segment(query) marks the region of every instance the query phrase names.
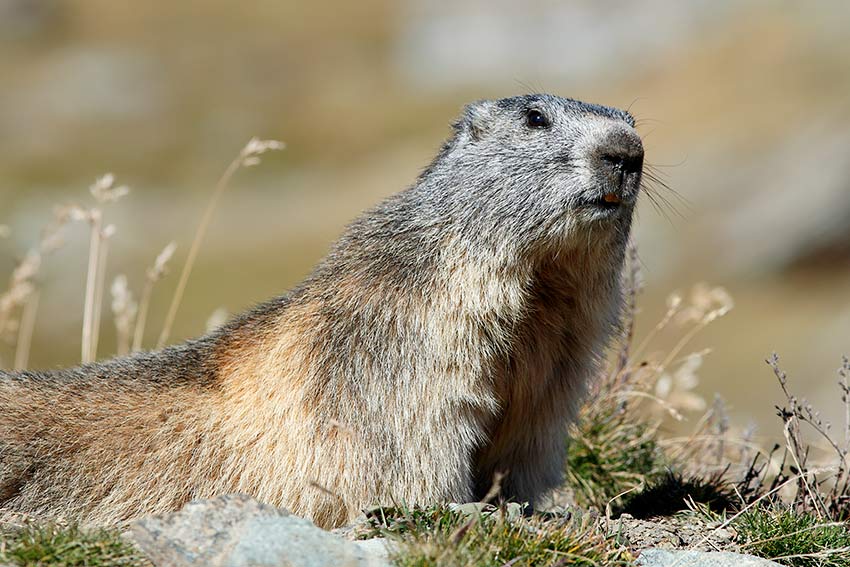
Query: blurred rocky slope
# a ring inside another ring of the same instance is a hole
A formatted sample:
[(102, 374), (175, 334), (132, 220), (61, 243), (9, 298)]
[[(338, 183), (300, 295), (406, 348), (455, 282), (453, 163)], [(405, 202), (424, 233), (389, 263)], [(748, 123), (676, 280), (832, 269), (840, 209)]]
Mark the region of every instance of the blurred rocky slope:
[[(850, 350), (850, 96), (850, 4), (839, 0), (798, 3), (713, 1), (677, 2), (458, 1), (258, 2), (249, 5), (220, 1), (116, 3), (105, 0), (0, 0), (0, 223), (12, 226), (12, 238), (0, 244), (0, 273), (6, 274), (48, 218), (52, 203), (85, 199), (86, 187), (101, 172), (112, 171), (135, 191), (109, 213), (118, 227), (110, 273), (126, 272), (138, 288), (146, 266), (167, 241), (177, 239), (185, 253), (209, 188), (236, 151), (252, 135), (286, 140), (288, 151), (236, 179), (205, 246), (178, 328), (181, 337), (201, 332), (206, 315), (221, 304), (234, 311), (292, 285), (308, 270), (348, 219), (373, 202), (409, 183), (435, 152), (460, 106), (470, 100), (538, 89), (631, 109), (639, 120), (650, 160), (688, 203), (658, 189), (678, 210), (659, 214), (643, 203), (638, 224), (638, 239), (648, 286), (640, 325), (651, 327), (668, 292), (703, 279), (728, 287), (737, 300), (737, 310), (704, 340), (716, 350), (706, 365), (704, 391), (722, 390), (744, 417), (770, 415), (773, 386), (761, 360), (772, 348), (784, 353), (790, 371), (811, 382), (812, 397), (831, 384), (840, 353)], [(73, 362), (78, 346), (86, 239), (83, 229), (73, 230), (67, 248), (46, 266), (42, 278), (46, 288), (34, 355), (39, 366)]]

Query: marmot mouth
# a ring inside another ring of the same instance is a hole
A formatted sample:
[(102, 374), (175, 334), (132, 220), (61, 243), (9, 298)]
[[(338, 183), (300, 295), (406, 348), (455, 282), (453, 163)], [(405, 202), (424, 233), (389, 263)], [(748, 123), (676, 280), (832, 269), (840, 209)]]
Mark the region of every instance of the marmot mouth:
[(608, 193), (598, 198), (593, 199), (586, 201), (587, 205), (607, 211), (612, 211), (620, 208), (622, 201), (619, 196), (613, 193)]

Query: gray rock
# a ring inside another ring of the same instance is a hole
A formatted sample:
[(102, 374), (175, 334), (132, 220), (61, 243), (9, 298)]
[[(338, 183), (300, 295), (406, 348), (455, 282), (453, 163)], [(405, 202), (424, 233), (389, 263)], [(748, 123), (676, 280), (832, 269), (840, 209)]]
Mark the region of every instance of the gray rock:
[(371, 556), (383, 558), (388, 560), (391, 554), (394, 550), (393, 543), (383, 538), (373, 538), (371, 539), (355, 541), (352, 543)]
[(753, 556), (729, 552), (709, 552), (689, 550), (674, 550), (651, 548), (641, 552), (636, 564), (645, 567), (783, 567), (775, 562)]
[(307, 520), (293, 516), (287, 512), (258, 502), (245, 495), (227, 495), (210, 500), (189, 502), (180, 512), (138, 520), (131, 525), (129, 537), (158, 567), (186, 567), (198, 565), (213, 567), (321, 567), (330, 565), (344, 567), (389, 567), (389, 563), (385, 558), (387, 550), (383, 548), (384, 558), (374, 553), (375, 546), (360, 546), (320, 529)]
[(735, 539), (735, 535), (728, 526), (724, 527), (718, 522), (707, 522), (696, 515), (683, 515), (647, 520), (640, 520), (624, 513), (620, 518), (612, 522), (609, 527), (609, 532), (632, 549), (643, 549), (654, 548), (705, 551), (714, 551), (719, 549), (739, 553), (740, 549)]

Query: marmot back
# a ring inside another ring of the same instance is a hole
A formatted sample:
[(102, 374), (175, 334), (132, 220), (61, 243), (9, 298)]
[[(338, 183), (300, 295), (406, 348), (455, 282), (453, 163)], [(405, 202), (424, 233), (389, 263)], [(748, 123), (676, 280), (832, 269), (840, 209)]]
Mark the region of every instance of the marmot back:
[(561, 481), (566, 429), (618, 323), (621, 300), (620, 274), (641, 178), (643, 150), (631, 116), (623, 111), (548, 95), (529, 95), (468, 105), (436, 158), (411, 187), (385, 200), (353, 222), (310, 276), (296, 289), (241, 316), (206, 337), (163, 350), (57, 372), (0, 374), (0, 507), (45, 517), (65, 517), (89, 523), (120, 523), (141, 515), (177, 509), (190, 499), (240, 491), (308, 517), (325, 528), (342, 524), (370, 505), (396, 503), (415, 505), (479, 500), (488, 490), (496, 473), (504, 473), (501, 496), (531, 503)]

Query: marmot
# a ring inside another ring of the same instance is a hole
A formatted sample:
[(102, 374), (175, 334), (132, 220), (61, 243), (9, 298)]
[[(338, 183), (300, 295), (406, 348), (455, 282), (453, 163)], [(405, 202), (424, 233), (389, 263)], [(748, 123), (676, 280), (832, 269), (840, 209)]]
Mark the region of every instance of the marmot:
[(621, 301), (621, 274), (633, 211), (641, 184), (643, 148), (629, 112), (541, 93), (468, 104), (436, 158), (409, 188), (386, 199), (353, 222), (311, 274), (293, 290), (238, 317), (206, 336), (164, 349), (60, 371), (0, 373), (0, 507), (41, 517), (63, 517), (91, 524), (119, 524), (139, 516), (177, 509), (190, 499), (239, 492), (288, 509), (326, 528), (341, 525), (370, 505), (477, 501), (487, 493), (496, 474), (502, 472), (501, 497), (531, 503), (560, 482), (564, 463), (566, 429), (618, 323)]

